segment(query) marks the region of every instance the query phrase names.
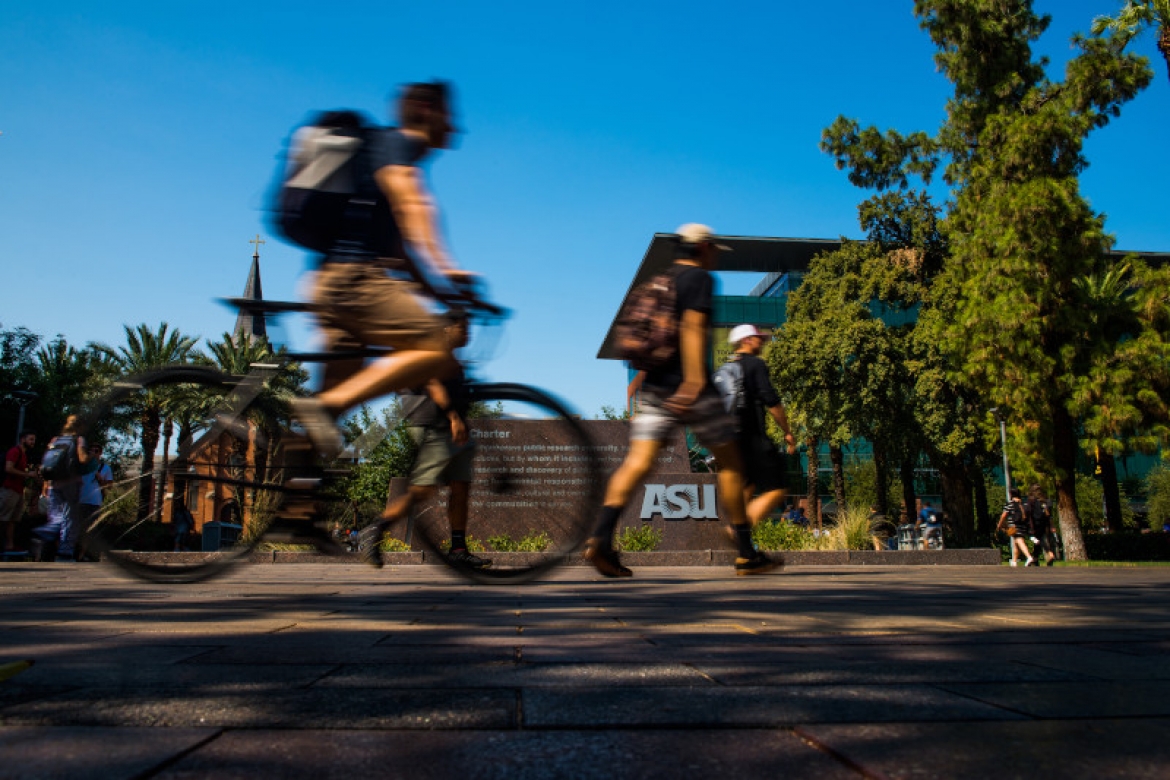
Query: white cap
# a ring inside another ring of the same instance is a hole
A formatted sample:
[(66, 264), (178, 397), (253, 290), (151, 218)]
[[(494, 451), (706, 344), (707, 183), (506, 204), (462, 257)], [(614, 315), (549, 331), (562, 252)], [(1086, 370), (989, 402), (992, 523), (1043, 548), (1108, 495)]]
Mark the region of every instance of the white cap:
[(731, 248), (725, 245), (714, 243), (714, 234), (711, 228), (706, 225), (695, 223), (688, 223), (679, 227), (675, 232), (679, 237), (680, 242), (688, 244), (709, 243), (713, 243), (716, 248), (723, 251), (731, 251)]
[(754, 325), (748, 324), (740, 324), (731, 330), (728, 341), (732, 344), (737, 344), (741, 341), (749, 337), (756, 336), (764, 337), (765, 335), (757, 329)]

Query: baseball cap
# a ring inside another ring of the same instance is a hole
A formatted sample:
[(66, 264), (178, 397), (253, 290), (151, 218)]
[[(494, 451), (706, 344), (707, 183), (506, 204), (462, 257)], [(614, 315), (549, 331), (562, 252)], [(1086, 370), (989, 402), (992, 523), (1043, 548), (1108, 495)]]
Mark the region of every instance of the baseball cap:
[(764, 334), (751, 324), (740, 324), (731, 330), (728, 341), (732, 344), (737, 344), (748, 337), (757, 336), (766, 338)]
[[(688, 223), (679, 227), (675, 232), (679, 237), (680, 242), (690, 244), (696, 244), (706, 242), (713, 242), (714, 234), (712, 230), (709, 226), (697, 223)], [(722, 251), (731, 251), (730, 247), (720, 244), (715, 244), (716, 248)]]

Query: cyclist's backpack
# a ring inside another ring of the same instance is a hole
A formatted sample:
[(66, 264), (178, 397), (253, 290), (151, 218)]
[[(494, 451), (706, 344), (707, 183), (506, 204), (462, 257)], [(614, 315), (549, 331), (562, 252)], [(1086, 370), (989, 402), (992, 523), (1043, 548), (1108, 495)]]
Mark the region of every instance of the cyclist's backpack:
[(53, 442), (43, 456), (40, 471), (41, 476), (47, 480), (63, 480), (75, 476), (78, 472), (80, 464), (77, 448), (77, 441), (75, 436), (69, 435), (59, 435)]
[(341, 110), (321, 113), (294, 132), (288, 146), (286, 162), (271, 205), (273, 229), (301, 247), (327, 253), (346, 230), (355, 230), (354, 222), (371, 218), (378, 196), (366, 152), (366, 142), (376, 127), (357, 111)]
[(716, 370), (712, 376), (712, 382), (721, 397), (725, 411), (737, 417), (745, 407), (746, 403), (743, 366), (739, 359), (734, 357)]
[(625, 360), (636, 370), (653, 370), (668, 364), (678, 353), (678, 314), (676, 310), (677, 289), (676, 284), (677, 271), (672, 268), (636, 288), (628, 298), (615, 323), (615, 350), (618, 358)]

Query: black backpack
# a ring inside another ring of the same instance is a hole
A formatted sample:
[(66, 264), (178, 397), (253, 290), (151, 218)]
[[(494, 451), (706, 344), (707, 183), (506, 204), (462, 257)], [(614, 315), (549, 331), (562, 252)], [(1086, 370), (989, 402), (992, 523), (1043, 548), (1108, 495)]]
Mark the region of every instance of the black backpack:
[(1050, 511), (1047, 502), (1039, 499), (1034, 499), (1031, 503), (1031, 519), (1034, 529), (1041, 530), (1047, 529), (1050, 524)]
[(270, 208), (274, 231), (302, 247), (320, 252), (328, 252), (339, 241), (351, 236), (359, 243), (365, 244), (373, 233), (375, 220), (389, 216), (389, 209), (377, 188), (368, 158), (367, 141), (378, 128), (363, 115), (352, 110), (338, 110), (321, 113), (295, 131), (288, 144), (285, 164)]
[(628, 361), (631, 367), (640, 371), (657, 369), (671, 362), (679, 351), (676, 277), (679, 272), (676, 267), (656, 276), (633, 291), (615, 321), (615, 351), (619, 359)]
[(80, 465), (78, 453), (76, 436), (70, 435), (60, 435), (54, 439), (52, 443), (43, 456), (40, 471), (41, 476), (47, 480), (64, 480), (77, 475)]

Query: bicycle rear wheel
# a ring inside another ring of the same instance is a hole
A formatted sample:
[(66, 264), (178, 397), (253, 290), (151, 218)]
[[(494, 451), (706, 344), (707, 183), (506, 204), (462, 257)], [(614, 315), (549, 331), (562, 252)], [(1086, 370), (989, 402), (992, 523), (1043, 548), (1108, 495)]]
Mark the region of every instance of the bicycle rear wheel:
[[(79, 549), (88, 556), (112, 562), (133, 575), (156, 582), (196, 582), (220, 573), (248, 555), (287, 496), (285, 485), (292, 475), (283, 465), (282, 435), (271, 408), (265, 409), (265, 377), (260, 374), (237, 378), (207, 367), (175, 366), (116, 381), (110, 392), (85, 416), (83, 430), (89, 438), (107, 437), (135, 445), (152, 436), (158, 446), (151, 469), (116, 482), (108, 491), (103, 506), (80, 531)], [(192, 531), (201, 530), (202, 551), (174, 553), (184, 540), (175, 533), (175, 523), (184, 504), (191, 515)]]
[(474, 448), (468, 529), (469, 548), (478, 555), (493, 560), (490, 568), (474, 568), (456, 563), (445, 555), (450, 537), (447, 490), (440, 490), (432, 499), (415, 507), (406, 531), (462, 575), (482, 583), (515, 583), (541, 576), (581, 548), (595, 520), (605, 491), (601, 463), (592, 441), (581, 424), (557, 399), (535, 388), (514, 384), (471, 385), (472, 412), (467, 422)]

